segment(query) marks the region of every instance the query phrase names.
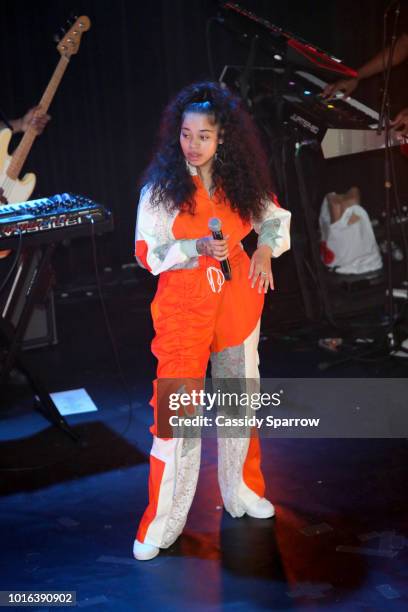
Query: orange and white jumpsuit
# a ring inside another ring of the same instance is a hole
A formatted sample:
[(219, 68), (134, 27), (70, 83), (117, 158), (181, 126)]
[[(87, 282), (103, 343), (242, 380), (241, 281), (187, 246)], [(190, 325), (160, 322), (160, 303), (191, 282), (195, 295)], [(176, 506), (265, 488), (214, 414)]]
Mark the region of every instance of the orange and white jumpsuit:
[[(139, 264), (156, 275), (160, 274), (157, 291), (151, 306), (155, 334), (151, 350), (159, 362), (151, 404), (155, 412), (155, 424), (152, 428), (153, 442), (150, 457), (149, 502), (139, 525), (136, 537), (139, 541), (162, 548), (168, 548), (182, 532), (195, 493), (200, 464), (201, 442), (200, 438), (161, 438), (157, 436), (157, 379), (188, 378), (204, 379), (209, 359), (213, 378), (259, 378), (258, 341), (264, 294), (259, 294), (256, 285), (253, 289), (248, 278), (250, 261), (240, 242), (253, 228), (259, 235), (257, 244), (269, 244), (275, 258), (290, 248), (290, 213), (279, 206), (276, 201), (270, 200), (260, 222), (244, 222), (230, 206), (215, 195), (210, 198), (194, 167), (188, 165), (197, 189), (195, 195), (196, 208), (194, 215), (184, 212), (167, 213), (163, 208), (151, 208), (149, 187), (143, 188), (139, 204), (136, 231), (136, 257)], [(218, 479), (225, 509), (234, 517), (241, 517), (249, 505), (264, 495), (265, 485), (260, 466), (260, 450), (258, 437), (236, 438), (218, 437)], [(218, 260), (197, 254), (196, 240), (210, 234), (207, 223), (212, 216), (221, 219), (223, 235), (228, 235), (229, 258), (233, 279), (225, 283)]]

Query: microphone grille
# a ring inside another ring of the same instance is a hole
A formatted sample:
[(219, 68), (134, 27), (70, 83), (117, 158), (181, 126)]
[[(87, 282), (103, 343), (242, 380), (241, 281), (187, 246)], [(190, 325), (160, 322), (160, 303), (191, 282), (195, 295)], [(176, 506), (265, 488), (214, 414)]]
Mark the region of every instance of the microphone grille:
[(208, 223), (208, 225), (209, 229), (213, 232), (217, 232), (221, 231), (222, 224), (220, 219), (215, 217), (211, 217)]

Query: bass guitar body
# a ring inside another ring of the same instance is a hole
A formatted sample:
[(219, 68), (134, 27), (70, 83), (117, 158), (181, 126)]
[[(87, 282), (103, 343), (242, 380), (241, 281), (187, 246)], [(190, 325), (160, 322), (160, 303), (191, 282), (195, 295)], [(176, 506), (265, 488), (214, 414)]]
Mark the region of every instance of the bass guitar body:
[[(27, 201), (30, 197), (34, 189), (36, 182), (36, 176), (32, 173), (28, 173), (24, 175), (22, 179), (12, 179), (7, 175), (7, 171), (11, 162), (12, 158), (8, 153), (8, 149), (12, 134), (10, 129), (5, 129), (0, 131), (0, 204), (6, 205), (8, 203), (17, 203)], [(11, 251), (7, 250), (5, 251), (0, 251), (0, 259), (6, 258)]]
[(5, 129), (0, 132), (0, 200), (2, 204), (11, 203), (15, 203), (27, 201), (31, 195), (34, 189), (36, 181), (36, 176), (32, 173), (28, 173), (24, 175), (22, 179), (13, 180), (6, 174), (12, 158), (8, 153), (8, 149), (11, 138), (11, 130)]

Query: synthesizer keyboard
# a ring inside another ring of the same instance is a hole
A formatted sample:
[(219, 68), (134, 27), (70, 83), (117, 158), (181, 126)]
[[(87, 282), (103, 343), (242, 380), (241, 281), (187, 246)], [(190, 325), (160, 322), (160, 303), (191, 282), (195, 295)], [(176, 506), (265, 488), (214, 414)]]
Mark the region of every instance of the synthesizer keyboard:
[(84, 196), (65, 193), (44, 198), (0, 206), (0, 249), (14, 248), (22, 238), (25, 245), (35, 245), (61, 241), (79, 236), (90, 235), (93, 230), (98, 234), (113, 230), (113, 218), (111, 212), (101, 205)]

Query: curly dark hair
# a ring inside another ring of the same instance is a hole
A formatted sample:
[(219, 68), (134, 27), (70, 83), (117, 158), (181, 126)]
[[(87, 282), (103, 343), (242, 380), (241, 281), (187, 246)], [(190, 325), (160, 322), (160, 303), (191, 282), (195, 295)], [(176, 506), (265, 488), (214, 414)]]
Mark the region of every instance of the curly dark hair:
[(152, 190), (151, 201), (154, 206), (164, 205), (169, 212), (177, 210), (187, 211), (193, 214), (195, 209), (194, 196), (196, 187), (188, 170), (180, 145), (180, 131), (185, 112), (201, 112), (208, 115), (221, 131), (224, 143), (219, 145), (212, 171), (214, 185), (228, 200), (233, 210), (237, 211), (243, 220), (258, 219), (265, 205), (265, 199), (272, 195), (272, 184), (267, 160), (256, 125), (238, 98), (222, 85), (215, 82), (206, 81), (193, 84), (183, 89), (168, 105), (163, 114), (158, 137), (158, 144), (151, 162), (143, 176), (142, 184), (149, 184)]

